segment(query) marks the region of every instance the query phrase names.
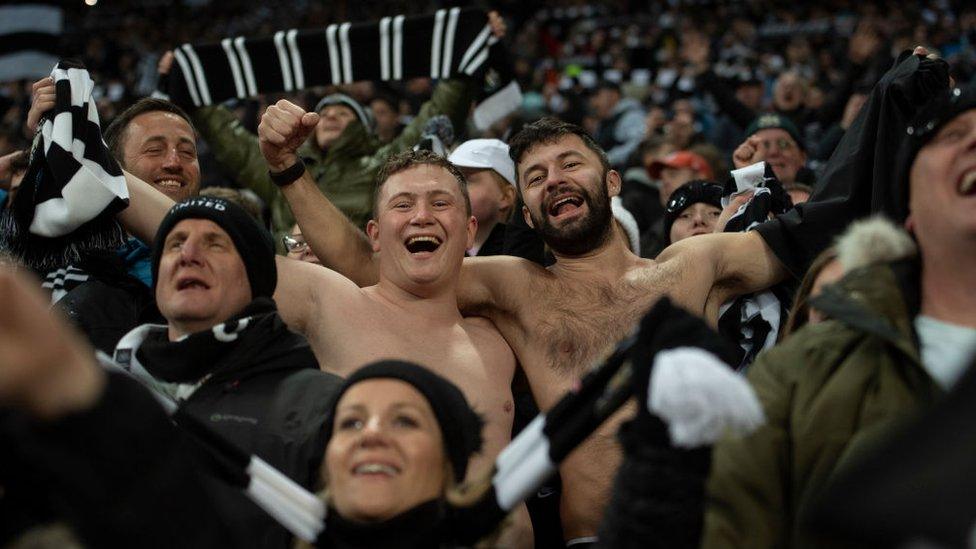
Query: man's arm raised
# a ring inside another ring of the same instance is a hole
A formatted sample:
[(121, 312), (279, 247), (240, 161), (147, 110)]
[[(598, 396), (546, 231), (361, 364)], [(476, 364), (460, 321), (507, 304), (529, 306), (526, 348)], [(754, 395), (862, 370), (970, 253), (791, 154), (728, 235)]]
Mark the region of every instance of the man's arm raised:
[(704, 290), (707, 294), (702, 302), (706, 314), (717, 313), (717, 307), (738, 295), (764, 290), (786, 279), (789, 273), (757, 231), (743, 233), (730, 233), (708, 234), (682, 240), (668, 247), (657, 258), (658, 262), (680, 261), (689, 279), (701, 280), (702, 284), (687, 284), (696, 291)]
[[(306, 170), (297, 180), (281, 187), (284, 195), (301, 228), (305, 240), (319, 259), (328, 267), (344, 275), (362, 287), (375, 284), (378, 279), (378, 269), (374, 262), (372, 249), (364, 233), (351, 223), (339, 209), (335, 207), (319, 189)], [(258, 128), (261, 149), (272, 173), (282, 172), (300, 161), (296, 151), (319, 121), (319, 114), (305, 111), (300, 107), (286, 100), (280, 100), (265, 111)]]

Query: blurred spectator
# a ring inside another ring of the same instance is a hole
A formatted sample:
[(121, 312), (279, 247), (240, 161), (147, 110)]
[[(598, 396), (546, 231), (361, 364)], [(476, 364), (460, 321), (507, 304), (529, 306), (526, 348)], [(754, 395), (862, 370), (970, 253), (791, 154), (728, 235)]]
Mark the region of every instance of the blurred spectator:
[(639, 102), (631, 98), (623, 97), (619, 84), (603, 80), (590, 98), (590, 106), (597, 125), (593, 133), (596, 141), (607, 153), (611, 166), (622, 170), (630, 156), (637, 148), (644, 135), (644, 112)]

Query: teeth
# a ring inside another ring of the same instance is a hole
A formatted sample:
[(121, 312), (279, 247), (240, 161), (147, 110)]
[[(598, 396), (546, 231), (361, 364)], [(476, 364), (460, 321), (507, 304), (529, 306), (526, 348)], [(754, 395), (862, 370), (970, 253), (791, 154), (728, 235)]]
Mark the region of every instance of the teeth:
[(355, 468), (354, 473), (359, 474), (373, 474), (377, 473), (386, 474), (392, 476), (397, 474), (397, 470), (393, 467), (389, 465), (378, 463), (366, 463), (360, 465)]
[(434, 237), (430, 236), (419, 236), (408, 239), (407, 244), (410, 245), (419, 242), (429, 242), (440, 245), (440, 240)]
[(975, 183), (976, 185), (976, 169), (965, 174), (960, 185), (959, 190), (961, 194), (966, 195), (970, 193), (973, 189)]
[(160, 180), (156, 182), (157, 185), (169, 188), (180, 188), (182, 184), (180, 181), (174, 180)]

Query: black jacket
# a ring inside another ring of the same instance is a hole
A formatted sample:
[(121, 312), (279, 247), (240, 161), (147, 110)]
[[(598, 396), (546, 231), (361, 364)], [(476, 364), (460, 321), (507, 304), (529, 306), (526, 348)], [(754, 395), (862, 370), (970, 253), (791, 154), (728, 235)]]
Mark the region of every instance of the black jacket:
[[(225, 325), (237, 336), (230, 342), (220, 342), (213, 337), (214, 329), (194, 334), (177, 343), (166, 340), (166, 327), (146, 326), (136, 329), (121, 340), (115, 354), (116, 362), (137, 372), (142, 367), (166, 391), (171, 390), (178, 394), (192, 391), (188, 398), (180, 399), (180, 412), (190, 415), (242, 449), (260, 457), (307, 488), (314, 488), (324, 448), (320, 428), (334, 391), (341, 382), (341, 378), (321, 371), (304, 337), (288, 330), (277, 313), (271, 300), (258, 298)], [(235, 545), (241, 547), (285, 547), (289, 538), (288, 533), (237, 489), (215, 478), (210, 487), (220, 509), (227, 510), (228, 522), (238, 536)], [(211, 454), (201, 449), (198, 456), (202, 463), (207, 463)]]

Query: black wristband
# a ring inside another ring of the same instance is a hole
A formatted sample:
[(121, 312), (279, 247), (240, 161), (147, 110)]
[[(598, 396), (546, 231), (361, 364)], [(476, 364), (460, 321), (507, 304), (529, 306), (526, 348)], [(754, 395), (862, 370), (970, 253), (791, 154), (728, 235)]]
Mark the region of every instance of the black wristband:
[(283, 187), (292, 183), (301, 177), (304, 173), (306, 168), (304, 162), (299, 158), (293, 165), (279, 172), (268, 171), (269, 175), (273, 183), (279, 187)]

